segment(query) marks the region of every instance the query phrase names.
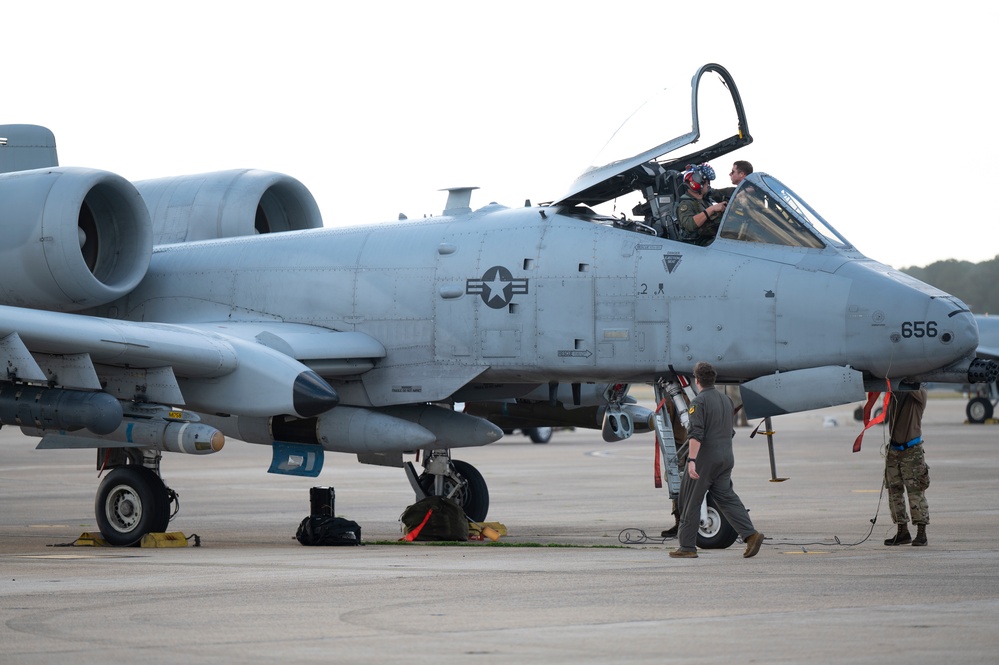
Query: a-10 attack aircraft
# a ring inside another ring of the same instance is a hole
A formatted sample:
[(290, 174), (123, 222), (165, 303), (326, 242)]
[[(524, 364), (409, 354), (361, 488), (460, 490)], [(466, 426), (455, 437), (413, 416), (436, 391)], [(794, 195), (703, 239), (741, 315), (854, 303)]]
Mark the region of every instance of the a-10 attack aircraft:
[[(969, 421), (973, 423), (983, 423), (993, 418), (995, 414), (995, 408), (999, 403), (999, 383), (993, 381), (989, 383), (981, 383), (970, 391), (972, 395), (966, 407), (966, 413)], [(999, 317), (991, 316), (976, 315), (976, 320), (979, 328), (980, 340), (977, 355), (981, 358), (986, 359), (999, 360)]]
[[(720, 382), (740, 384), (748, 417), (756, 418), (862, 400), (865, 392), (929, 381), (962, 383), (995, 380), (996, 364), (974, 357), (979, 340), (975, 319), (960, 300), (864, 256), (789, 188), (770, 175), (754, 172), (735, 191), (711, 245), (678, 242), (673, 209), (683, 168), (727, 155), (752, 141), (740, 96), (728, 71), (712, 63), (701, 68), (665, 115), (640, 147), (585, 171), (563, 197), (543, 205), (469, 207), (471, 188), (452, 189), (442, 216), (352, 228), (323, 228), (317, 204), (302, 183), (283, 175), (248, 169), (131, 183), (108, 171), (58, 166), (53, 133), (33, 125), (0, 126), (0, 207), (3, 235), (0, 260), (0, 421), (41, 438), (39, 448), (96, 448), (98, 467), (106, 471), (94, 501), (99, 529), (109, 544), (133, 545), (146, 533), (166, 530), (176, 496), (160, 478), (162, 452), (205, 454), (221, 449), (225, 436), (274, 447), (272, 471), (316, 475), (327, 451), (355, 454), (361, 462), (404, 468), (417, 493), (450, 493), (474, 521), (487, 517), (488, 487), (477, 469), (450, 456), (453, 449), (494, 443), (508, 427), (571, 425), (602, 429), (607, 440), (626, 438), (651, 419), (627, 394), (627, 384), (681, 385), (700, 359), (715, 364)], [(632, 215), (604, 216), (597, 208), (634, 199)], [(708, 130), (707, 107), (723, 119)], [(405, 458), (421, 452), (422, 473)], [(667, 115), (680, 110), (681, 123), (670, 128)]]

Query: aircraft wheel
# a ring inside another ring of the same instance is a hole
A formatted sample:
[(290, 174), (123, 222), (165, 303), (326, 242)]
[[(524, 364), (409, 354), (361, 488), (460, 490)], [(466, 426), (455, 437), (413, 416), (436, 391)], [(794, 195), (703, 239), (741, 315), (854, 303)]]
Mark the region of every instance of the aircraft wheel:
[(993, 406), (989, 399), (984, 397), (976, 397), (969, 401), (966, 408), (966, 413), (968, 420), (972, 423), (980, 424), (993, 417)]
[(114, 468), (101, 483), (95, 501), (95, 511), (97, 523), (103, 537), (110, 544), (116, 546), (136, 546), (144, 534), (164, 531), (169, 521), (169, 502), (167, 489), (160, 478), (150, 469), (135, 464)]
[(545, 444), (550, 441), (553, 433), (553, 427), (537, 427), (535, 428), (528, 428), (527, 433), (532, 442), (536, 444)]
[[(444, 477), (444, 484), (443, 495), (448, 496), (462, 507), (467, 517), (472, 521), (481, 522), (485, 520), (488, 512), (489, 504), (489, 497), (488, 488), (483, 478), (477, 469), (469, 463), (459, 460), (452, 460), (453, 476), (449, 475)], [(434, 494), (435, 475), (427, 473), (422, 473), (419, 479), (420, 485), (426, 494), (430, 495)], [(457, 490), (452, 493), (457, 485)]]
[[(859, 422), (863, 422), (864, 406), (858, 406), (854, 412), (854, 419)], [(872, 420), (877, 418), (881, 414), (883, 410), (883, 406), (878, 406), (873, 409), (872, 408), (871, 417)]]
[(696, 543), (699, 548), (706, 549), (725, 549), (734, 543), (738, 537), (737, 533), (718, 510), (713, 498), (709, 492), (707, 499), (707, 523), (699, 527)]

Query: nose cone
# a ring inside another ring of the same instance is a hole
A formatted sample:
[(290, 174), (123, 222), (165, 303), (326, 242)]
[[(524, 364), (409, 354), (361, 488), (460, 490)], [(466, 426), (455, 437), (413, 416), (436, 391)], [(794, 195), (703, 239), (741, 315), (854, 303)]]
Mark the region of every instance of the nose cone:
[(300, 373), (293, 385), (293, 401), (296, 413), (300, 416), (305, 417), (316, 416), (333, 408), (339, 403), (339, 396), (333, 388), (315, 372), (309, 371)]
[(902, 378), (924, 375), (949, 366), (973, 354), (978, 344), (978, 330), (974, 317), (963, 302), (927, 284), (880, 264), (869, 264), (864, 268), (869, 274), (856, 276), (851, 293), (851, 356), (864, 358), (864, 366), (854, 365), (878, 377)]
[(975, 353), (979, 341), (978, 330), (974, 317), (963, 302), (953, 297), (933, 298), (927, 308), (925, 337), (918, 337), (919, 327), (915, 320), (910, 327), (908, 320), (902, 322), (899, 335), (901, 343), (908, 339), (915, 340), (924, 355), (926, 363), (937, 368), (942, 368)]

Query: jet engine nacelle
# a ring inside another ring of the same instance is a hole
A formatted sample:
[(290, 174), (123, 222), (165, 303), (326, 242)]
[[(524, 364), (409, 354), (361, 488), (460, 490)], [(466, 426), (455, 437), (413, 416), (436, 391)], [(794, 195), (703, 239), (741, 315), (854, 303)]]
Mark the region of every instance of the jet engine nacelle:
[(258, 170), (244, 169), (152, 179), (134, 183), (148, 206), (152, 221), (154, 244), (175, 243), (253, 235), (323, 227), (318, 205), (311, 193), (300, 181), (283, 174)]
[(0, 174), (0, 199), (4, 203), (3, 241), (0, 245), (0, 304), (60, 311), (76, 311), (101, 305), (126, 295), (145, 277), (152, 251), (152, 236), (149, 214), (136, 188), (121, 176), (101, 170), (66, 167), (47, 168)]

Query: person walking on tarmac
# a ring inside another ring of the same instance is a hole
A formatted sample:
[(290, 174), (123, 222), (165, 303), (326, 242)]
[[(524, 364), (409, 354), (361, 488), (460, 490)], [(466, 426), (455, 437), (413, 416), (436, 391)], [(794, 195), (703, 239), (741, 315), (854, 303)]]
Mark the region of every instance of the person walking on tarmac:
[[(925, 492), (929, 485), (929, 468), (926, 464), (921, 434), (921, 422), (927, 399), (927, 390), (921, 386), (917, 391), (893, 392), (886, 413), (890, 431), (890, 438), (886, 458), (885, 482), (888, 492), (890, 509), (893, 521), (897, 526), (897, 532), (895, 536), (884, 541), (885, 546), (896, 546), (910, 543), (914, 546), (927, 546), (926, 527), (929, 523), (929, 513)], [(912, 523), (918, 528), (914, 540), (908, 529), (909, 518), (906, 506), (906, 493), (912, 514)]]
[(753, 557), (758, 553), (765, 536), (756, 530), (743, 503), (733, 489), (731, 474), (734, 467), (733, 438), (733, 403), (723, 392), (715, 389), (716, 371), (708, 362), (698, 362), (694, 368), (694, 379), (699, 392), (691, 403), (688, 434), (689, 452), (686, 471), (681, 482), (680, 493), (681, 516), (679, 530), (679, 548), (669, 553), (670, 558), (697, 558), (696, 539), (699, 526), (701, 502), (710, 490), (717, 508), (747, 544), (743, 557)]

